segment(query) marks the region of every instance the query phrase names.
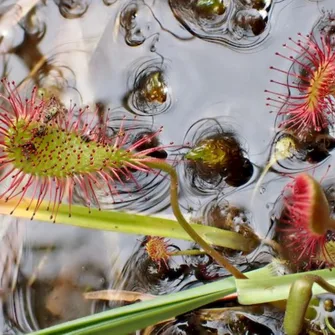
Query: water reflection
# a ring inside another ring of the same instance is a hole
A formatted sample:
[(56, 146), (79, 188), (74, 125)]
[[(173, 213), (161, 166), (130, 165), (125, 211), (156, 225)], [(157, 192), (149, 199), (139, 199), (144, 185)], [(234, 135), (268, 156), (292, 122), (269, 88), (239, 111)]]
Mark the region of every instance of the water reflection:
[[(104, 236), (101, 232), (90, 232), (70, 227), (61, 231), (57, 226), (49, 225), (47, 231), (44, 223), (37, 224), (21, 221), (27, 227), (33, 225), (32, 229), (27, 230), (22, 256), (20, 260), (18, 276), (15, 288), (12, 293), (8, 295), (4, 309), (6, 319), (16, 331), (27, 333), (56, 324), (75, 319), (81, 316), (85, 316), (103, 309), (103, 304), (97, 304), (89, 300), (84, 300), (83, 293), (88, 290), (99, 290), (107, 288), (107, 269), (110, 264), (110, 257)], [(44, 239), (39, 238), (36, 233), (43, 231)], [(67, 257), (71, 253), (71, 258)]]
[(274, 0), (237, 1), (233, 0), (214, 0), (210, 1), (192, 0), (169, 0), (170, 6), (175, 16), (184, 26), (189, 31), (193, 34), (198, 37), (212, 42), (226, 44), (238, 48), (249, 48), (255, 46), (265, 39), (269, 31), (268, 25), (271, 12), (274, 5)]
[(0, 233), (0, 288), (0, 297), (1, 301), (11, 294), (11, 291), (15, 289), (17, 282), (18, 269), (18, 265), (21, 261), (22, 249), (24, 234), (24, 226), (17, 220), (11, 217), (7, 217), (1, 216)]
[(151, 16), (150, 6), (149, 8), (144, 1), (136, 0), (130, 0), (124, 7), (121, 11), (120, 16), (120, 24), (123, 29), (125, 33), (125, 40), (128, 45), (133, 47), (138, 46), (144, 43), (148, 37), (152, 36), (152, 31), (153, 29), (151, 20), (148, 20)]
[(65, 18), (68, 19), (76, 19), (82, 17), (87, 11), (90, 5), (91, 0), (54, 0), (55, 4), (58, 6), (60, 14)]
[(39, 87), (48, 88), (54, 95), (59, 96), (65, 89), (75, 85), (75, 73), (67, 64), (59, 64), (57, 61), (58, 52), (50, 56), (45, 55), (42, 50), (41, 44), (47, 32), (47, 25), (45, 16), (43, 14), (43, 3), (39, 3), (39, 4), (31, 8), (21, 20), (19, 26), (23, 34), (22, 38), (19, 43), (17, 43), (7, 50), (7, 55), (15, 55), (25, 65), (29, 72), (27, 76), (18, 83), (18, 87), (24, 84), (31, 84), (28, 90), (33, 88), (31, 87), (35, 85)]

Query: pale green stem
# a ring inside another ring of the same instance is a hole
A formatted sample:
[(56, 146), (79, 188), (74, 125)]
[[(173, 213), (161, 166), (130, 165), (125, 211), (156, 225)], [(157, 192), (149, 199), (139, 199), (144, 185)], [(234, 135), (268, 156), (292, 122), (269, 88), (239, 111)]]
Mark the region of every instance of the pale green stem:
[(187, 255), (194, 256), (207, 254), (206, 252), (201, 250), (190, 249), (188, 250), (183, 250), (169, 253), (169, 256), (178, 256)]
[(320, 276), (314, 275), (306, 275), (294, 281), (291, 287), (288, 298), (286, 307), (286, 311), (284, 321), (284, 330), (287, 335), (299, 335), (302, 330), (305, 318), (305, 315), (309, 304), (312, 297), (312, 287), (315, 282), (325, 290), (331, 293), (335, 294), (335, 286), (331, 285), (324, 279)]
[(254, 190), (251, 197), (251, 206), (253, 205), (255, 197), (264, 179), (264, 178), (268, 172), (277, 161), (276, 157), (273, 157), (268, 163), (263, 170), (254, 188)]
[(161, 170), (169, 174), (171, 179), (170, 184), (170, 200), (172, 209), (175, 216), (178, 222), (194, 241), (210, 256), (219, 264), (224, 267), (228, 271), (236, 278), (241, 279), (246, 279), (248, 278), (229, 262), (227, 258), (223, 256), (218, 252), (203, 239), (190, 225), (186, 220), (183, 215), (180, 209), (178, 199), (178, 177), (175, 169), (169, 164), (159, 160), (153, 160), (149, 161), (145, 160), (144, 164), (151, 168)]
[(335, 330), (333, 326), (331, 325), (328, 317), (326, 317), (325, 320), (326, 325), (329, 330), (334, 334), (335, 334)]

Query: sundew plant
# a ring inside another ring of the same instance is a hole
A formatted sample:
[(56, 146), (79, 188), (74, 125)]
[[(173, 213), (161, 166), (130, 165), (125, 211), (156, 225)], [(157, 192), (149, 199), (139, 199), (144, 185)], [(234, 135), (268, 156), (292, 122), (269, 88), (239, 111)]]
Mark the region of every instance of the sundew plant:
[(6, 94), (2, 98), (10, 107), (2, 107), (1, 120), (3, 126), (1, 130), (3, 154), (1, 161), (1, 168), (10, 170), (3, 175), (2, 181), (10, 178), (10, 184), (0, 197), (6, 201), (19, 196), (17, 207), (30, 188), (32, 198), (37, 197), (37, 202), (33, 211), (34, 216), (40, 204), (46, 197), (49, 201), (52, 219), (56, 220), (58, 208), (66, 195), (68, 199), (70, 217), (74, 185), (78, 186), (85, 199), (85, 205), (90, 208), (93, 202), (100, 210), (99, 201), (93, 187), (104, 188), (106, 196), (116, 196), (115, 180), (121, 181), (121, 176), (131, 180), (132, 176), (130, 169), (150, 172), (150, 168), (145, 165), (146, 161), (156, 161), (148, 155), (160, 149), (156, 147), (142, 150), (137, 153), (136, 148), (153, 139), (157, 134), (145, 137), (125, 148), (129, 134), (123, 130), (122, 123), (118, 134), (110, 139), (106, 134), (106, 124), (108, 120), (104, 120), (104, 126), (94, 125), (94, 117), (89, 121), (84, 119), (89, 112), (84, 108), (77, 111), (75, 106), (66, 109), (59, 104), (55, 98), (47, 99), (38, 99), (36, 87), (32, 92), (31, 97), (24, 100), (18, 95), (15, 84), (3, 79)]
[(0, 225), (1, 333), (6, 334), (262, 334), (335, 334), (335, 223), (334, 219), (335, 187), (333, 161), (335, 114), (335, 4), (330, 0), (184, 0), (118, 0), (106, 1), (21, 0), (0, 2), (1, 85), (0, 90)]

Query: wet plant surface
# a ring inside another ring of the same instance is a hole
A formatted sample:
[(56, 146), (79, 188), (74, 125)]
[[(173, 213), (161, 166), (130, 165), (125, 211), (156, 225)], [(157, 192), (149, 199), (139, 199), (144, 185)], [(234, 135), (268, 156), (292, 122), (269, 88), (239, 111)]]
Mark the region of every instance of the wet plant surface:
[[(280, 268), (295, 272), (334, 266), (334, 231), (326, 228), (320, 232), (313, 225), (310, 204), (317, 194), (325, 203), (325, 221), (332, 225), (334, 210), (334, 171), (333, 167), (335, 92), (335, 8), (333, 1), (291, 0), (62, 0), (21, 1), (1, 0), (0, 5), (0, 73), (8, 79), (1, 87), (3, 111), (26, 107), (22, 115), (30, 117), (28, 125), (0, 114), (1, 155), (0, 159), (1, 201), (26, 195), (49, 201), (51, 217), (55, 218), (64, 194), (71, 199), (70, 203), (105, 210), (131, 211), (173, 218), (169, 195), (169, 177), (165, 172), (149, 168), (142, 164), (151, 159), (161, 160), (175, 166), (179, 177), (179, 202), (185, 215), (193, 222), (234, 232), (254, 242), (252, 250), (214, 247), (242, 272), (261, 268), (276, 258)], [(157, 296), (181, 291), (226, 277), (230, 272), (220, 266), (195, 243), (155, 236), (133, 235), (91, 230), (2, 216), (0, 256), (1, 303), (0, 334), (27, 333), (98, 312)], [(243, 307), (233, 298), (228, 301), (220, 301), (145, 329), (138, 330), (137, 334), (283, 334), (283, 312), (269, 305)], [(335, 327), (334, 296), (328, 293), (313, 301), (316, 321), (305, 325), (303, 334), (331, 334)], [(87, 298), (86, 293), (103, 290), (136, 292), (136, 296), (108, 300)], [(324, 194), (308, 179), (297, 177), (303, 171), (314, 177)], [(88, 178), (74, 177), (89, 171)], [(38, 175), (26, 181), (26, 173)], [(123, 147), (123, 159), (117, 156)], [(14, 165), (15, 172), (5, 169)], [(113, 168), (104, 170), (109, 163)]]

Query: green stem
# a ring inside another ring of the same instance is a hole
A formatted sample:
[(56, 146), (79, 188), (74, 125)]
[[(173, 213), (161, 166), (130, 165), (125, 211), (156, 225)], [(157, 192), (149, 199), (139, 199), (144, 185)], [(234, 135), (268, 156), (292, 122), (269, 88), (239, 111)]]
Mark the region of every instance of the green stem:
[(227, 258), (223, 256), (219, 253), (202, 238), (190, 225), (186, 220), (183, 215), (180, 209), (178, 201), (178, 177), (175, 169), (169, 164), (159, 160), (153, 160), (149, 161), (145, 160), (144, 164), (151, 168), (161, 170), (169, 174), (171, 179), (170, 183), (170, 196), (171, 206), (174, 214), (176, 218), (179, 223), (183, 228), (201, 248), (219, 264), (232, 274), (235, 278), (240, 279), (246, 279), (248, 278), (229, 262)]
[[(288, 298), (290, 289), (293, 283), (304, 275), (315, 275), (320, 276), (335, 286), (335, 268), (311, 271), (303, 273), (299, 273), (280, 275), (273, 271), (273, 264), (262, 269), (268, 269), (268, 273), (259, 272), (261, 273), (261, 275), (248, 280), (236, 280), (236, 285), (238, 292), (238, 300), (240, 304), (245, 305), (263, 304), (280, 300), (287, 300)], [(318, 286), (313, 287), (313, 295), (325, 293), (324, 289), (317, 285)]]
[(173, 252), (172, 252), (168, 255), (173, 256), (178, 256), (187, 255), (194, 256), (208, 254), (205, 251), (193, 249), (188, 249), (190, 250), (184, 250)]
[(305, 316), (308, 306), (313, 294), (312, 291), (313, 284), (316, 283), (320, 286), (325, 290), (331, 293), (335, 294), (335, 286), (331, 285), (324, 279), (321, 276), (309, 274), (311, 275), (306, 275), (296, 280), (292, 285), (290, 289), (289, 296), (287, 301), (286, 310), (284, 321), (284, 330), (287, 335), (299, 335), (302, 330), (305, 318)]
[(335, 330), (333, 326), (331, 324), (329, 320), (329, 317), (326, 317), (325, 320), (326, 325), (329, 330), (334, 334), (335, 334)]
[(277, 163), (277, 161), (276, 157), (272, 157), (274, 158), (271, 158), (267, 165), (264, 168), (254, 188), (253, 192), (251, 196), (251, 205), (253, 205), (255, 197), (257, 193), (260, 188), (261, 184), (269, 170), (273, 167), (273, 165)]

